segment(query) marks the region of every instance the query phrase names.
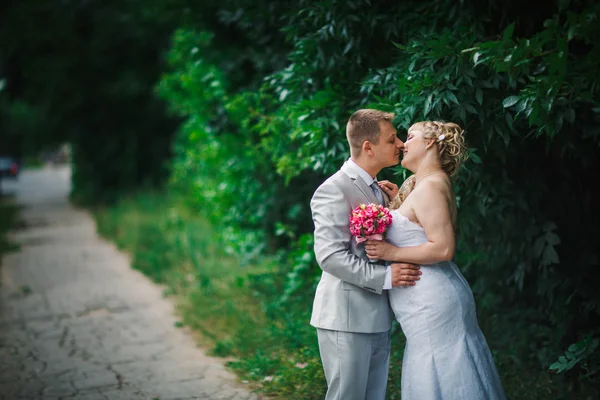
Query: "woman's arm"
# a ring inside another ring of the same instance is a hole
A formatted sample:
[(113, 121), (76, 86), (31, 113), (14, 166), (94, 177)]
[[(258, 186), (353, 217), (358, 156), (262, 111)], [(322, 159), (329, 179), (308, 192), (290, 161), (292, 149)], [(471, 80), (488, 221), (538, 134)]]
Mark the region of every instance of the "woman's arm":
[(399, 248), (385, 241), (367, 241), (366, 246), (367, 255), (372, 259), (380, 259), (424, 265), (453, 260), (455, 251), (455, 233), (451, 218), (448, 200), (448, 187), (443, 181), (423, 181), (423, 186), (413, 193), (412, 203), (414, 212), (429, 241), (419, 246)]

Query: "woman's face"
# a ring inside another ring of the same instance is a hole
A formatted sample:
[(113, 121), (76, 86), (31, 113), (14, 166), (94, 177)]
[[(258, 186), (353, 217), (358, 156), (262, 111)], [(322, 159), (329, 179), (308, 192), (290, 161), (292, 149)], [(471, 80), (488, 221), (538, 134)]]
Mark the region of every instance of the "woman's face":
[(419, 128), (410, 128), (408, 132), (407, 139), (404, 145), (403, 157), (401, 165), (414, 173), (418, 168), (426, 153), (427, 149), (427, 144), (431, 141), (424, 138), (423, 133)]

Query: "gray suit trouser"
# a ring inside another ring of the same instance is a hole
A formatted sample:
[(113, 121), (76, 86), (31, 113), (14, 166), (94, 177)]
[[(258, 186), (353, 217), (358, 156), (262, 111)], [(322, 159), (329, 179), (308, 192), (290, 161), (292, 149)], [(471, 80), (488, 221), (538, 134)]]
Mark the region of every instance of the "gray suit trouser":
[(325, 400), (384, 400), (388, 376), (390, 352), (390, 331), (379, 333), (358, 333), (337, 331), (321, 329), (317, 329), (319, 347), (328, 389)]

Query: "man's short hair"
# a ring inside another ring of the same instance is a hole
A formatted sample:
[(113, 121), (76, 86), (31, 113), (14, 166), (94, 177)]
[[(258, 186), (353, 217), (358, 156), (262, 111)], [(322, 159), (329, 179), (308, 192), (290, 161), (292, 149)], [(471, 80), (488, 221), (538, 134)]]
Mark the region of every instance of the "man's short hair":
[(361, 109), (357, 111), (350, 117), (346, 126), (346, 136), (353, 154), (358, 155), (361, 153), (362, 145), (365, 141), (375, 144), (379, 144), (380, 130), (380, 121), (387, 121), (391, 123), (395, 116), (393, 113), (372, 109)]

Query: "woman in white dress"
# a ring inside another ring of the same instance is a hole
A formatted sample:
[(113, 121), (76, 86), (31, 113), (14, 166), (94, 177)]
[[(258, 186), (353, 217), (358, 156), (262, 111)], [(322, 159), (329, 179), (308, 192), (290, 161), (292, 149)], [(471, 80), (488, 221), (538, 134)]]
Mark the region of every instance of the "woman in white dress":
[[(408, 131), (402, 165), (414, 173), (414, 189), (404, 198), (391, 203), (393, 222), (388, 229), (386, 241), (367, 241), (366, 248), (369, 258), (412, 263), (421, 265), (421, 279), (417, 285), (404, 288), (395, 288), (389, 291), (390, 304), (407, 338), (402, 367), (402, 400), (504, 400), (505, 396), (489, 347), (478, 325), (474, 300), (471, 289), (454, 262), (456, 221), (457, 209), (450, 178), (456, 175), (465, 157), (465, 148), (462, 129), (457, 124), (432, 121), (415, 123)], [(380, 187), (392, 198), (398, 197), (398, 186), (382, 181)]]

